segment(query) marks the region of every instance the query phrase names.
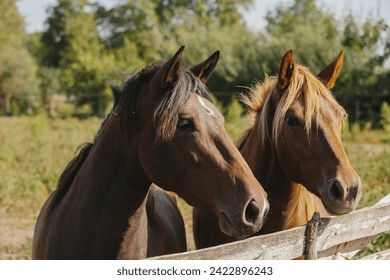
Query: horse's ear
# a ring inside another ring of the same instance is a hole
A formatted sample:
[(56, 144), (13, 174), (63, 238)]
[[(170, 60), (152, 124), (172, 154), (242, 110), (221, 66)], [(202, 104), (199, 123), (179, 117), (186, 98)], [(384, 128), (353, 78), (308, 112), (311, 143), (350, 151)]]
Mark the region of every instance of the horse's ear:
[(214, 71), (218, 62), (220, 52), (216, 51), (206, 60), (196, 65), (191, 68), (192, 73), (196, 76), (204, 83), (206, 83)]
[(176, 80), (178, 76), (178, 74), (181, 70), (182, 68), (181, 61), (182, 53), (184, 49), (184, 46), (181, 46), (174, 56), (170, 59), (164, 64), (162, 66), (153, 77), (152, 84), (158, 87), (164, 87), (169, 84), (173, 84)]
[(345, 52), (341, 51), (335, 61), (334, 61), (322, 70), (317, 76), (324, 84), (326, 88), (331, 89), (334, 85), (337, 78), (338, 77), (342, 67), (344, 58), (344, 53)]
[(292, 50), (288, 50), (290, 51), (286, 52), (282, 59), (279, 69), (278, 76), (278, 85), (280, 89), (284, 90), (290, 83), (294, 76), (295, 70), (295, 63), (294, 59), (293, 52)]
[(114, 99), (114, 106), (112, 107), (116, 107), (119, 103), (122, 92), (121, 88), (117, 85), (112, 85), (110, 86)]

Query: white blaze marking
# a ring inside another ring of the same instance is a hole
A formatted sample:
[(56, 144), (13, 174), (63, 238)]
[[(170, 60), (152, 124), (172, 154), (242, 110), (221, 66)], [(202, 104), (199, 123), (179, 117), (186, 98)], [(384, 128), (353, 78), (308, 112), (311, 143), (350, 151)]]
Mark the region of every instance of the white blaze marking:
[(204, 107), (209, 115), (214, 116), (215, 116), (213, 111), (208, 107), (207, 106), (204, 101), (202, 97), (198, 95), (197, 96), (198, 100), (202, 107)]

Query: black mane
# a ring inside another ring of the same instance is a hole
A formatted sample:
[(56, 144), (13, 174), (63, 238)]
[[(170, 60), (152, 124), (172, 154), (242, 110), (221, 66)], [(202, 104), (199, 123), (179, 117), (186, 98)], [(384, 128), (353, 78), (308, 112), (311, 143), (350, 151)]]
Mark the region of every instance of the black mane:
[(48, 213), (51, 213), (52, 209), (60, 202), (65, 195), (68, 190), (73, 182), (79, 170), (85, 161), (93, 145), (92, 143), (87, 143), (82, 146), (79, 153), (75, 158), (70, 161), (62, 173), (58, 181), (57, 189), (52, 193), (52, 199), (48, 208)]

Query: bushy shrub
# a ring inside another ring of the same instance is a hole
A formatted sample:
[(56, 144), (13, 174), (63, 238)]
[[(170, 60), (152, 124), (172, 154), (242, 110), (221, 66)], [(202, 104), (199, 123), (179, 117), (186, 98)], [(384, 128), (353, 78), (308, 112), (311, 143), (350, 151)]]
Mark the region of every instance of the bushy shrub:
[(390, 107), (387, 102), (383, 102), (381, 108), (381, 125), (382, 125), (385, 132), (390, 133)]
[(236, 98), (232, 98), (231, 102), (230, 103), (226, 108), (226, 113), (225, 111), (226, 117), (226, 121), (229, 122), (236, 122), (240, 120), (241, 120), (243, 113), (244, 110), (242, 106)]

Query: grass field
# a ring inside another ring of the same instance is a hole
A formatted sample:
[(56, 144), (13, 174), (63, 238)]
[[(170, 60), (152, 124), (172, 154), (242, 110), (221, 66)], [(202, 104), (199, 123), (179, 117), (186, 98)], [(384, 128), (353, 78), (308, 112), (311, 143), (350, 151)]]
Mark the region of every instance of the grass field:
[[(101, 120), (94, 118), (80, 121), (76, 119), (49, 119), (44, 116), (35, 116), (37, 117), (0, 118), (0, 258), (26, 259), (30, 258), (32, 231), (36, 217), (43, 203), (56, 186), (60, 174), (66, 165), (74, 156), (79, 146), (85, 142), (92, 141), (100, 125)], [(358, 207), (370, 206), (390, 191), (390, 145), (379, 144), (374, 141), (369, 141), (374, 144), (346, 142), (346, 149), (353, 165), (363, 180), (363, 197)], [(244, 118), (238, 121), (226, 123), (227, 130), (234, 140), (248, 126), (248, 120)], [(190, 207), (181, 200), (180, 204), (186, 224), (189, 237), (189, 249), (193, 248), (191, 236), (192, 216)], [(389, 242), (390, 238), (387, 238), (380, 246), (390, 246)], [(363, 132), (359, 139), (364, 139)], [(377, 131), (375, 135), (380, 135)]]
[(73, 158), (78, 147), (85, 142), (93, 140), (95, 131), (99, 128), (100, 120), (96, 119), (90, 119), (86, 121), (80, 121), (75, 119), (61, 120), (50, 120), (43, 116), (28, 118), (0, 118), (0, 215), (12, 215), (28, 217), (35, 217), (45, 199), (54, 189), (60, 174), (68, 162)]

